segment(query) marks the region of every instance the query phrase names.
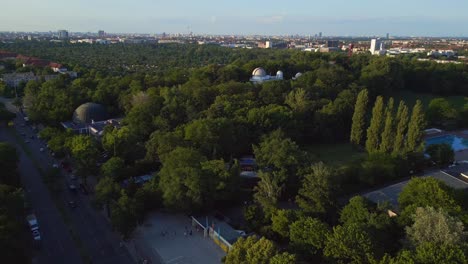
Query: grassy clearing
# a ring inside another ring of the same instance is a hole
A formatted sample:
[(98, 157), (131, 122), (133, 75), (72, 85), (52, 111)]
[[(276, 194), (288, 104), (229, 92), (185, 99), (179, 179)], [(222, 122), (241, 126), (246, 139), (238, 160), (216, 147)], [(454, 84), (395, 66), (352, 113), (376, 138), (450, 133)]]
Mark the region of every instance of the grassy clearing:
[(411, 108), (415, 103), (417, 99), (421, 100), (424, 106), (424, 107), (428, 107), (429, 104), (432, 99), (442, 97), (448, 100), (452, 105), (454, 107), (457, 109), (461, 109), (467, 102), (468, 104), (468, 97), (460, 96), (439, 96), (431, 94), (421, 93), (416, 93), (409, 91), (402, 91), (396, 94), (395, 93), (394, 98), (397, 105), (400, 100), (404, 100)]
[(351, 144), (347, 143), (339, 143), (335, 144), (319, 144), (308, 146), (306, 150), (312, 157), (318, 161), (322, 161), (327, 164), (332, 165), (343, 165), (365, 156), (365, 153), (358, 150), (354, 148)]

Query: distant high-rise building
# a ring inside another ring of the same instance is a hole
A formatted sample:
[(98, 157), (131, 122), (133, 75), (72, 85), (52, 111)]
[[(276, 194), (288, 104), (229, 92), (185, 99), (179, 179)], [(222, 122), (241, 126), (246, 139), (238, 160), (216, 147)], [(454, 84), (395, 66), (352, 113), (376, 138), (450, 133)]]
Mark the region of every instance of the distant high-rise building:
[(339, 45), (339, 41), (337, 40), (327, 40), (327, 47), (330, 48), (337, 48)]
[(384, 45), (383, 41), (379, 40), (381, 39), (372, 39), (369, 51), (370, 49), (371, 54), (375, 55), (376, 54), (380, 54), (381, 51), (384, 51), (385, 48)]
[(319, 38), (322, 38), (322, 32), (319, 32)]
[(68, 39), (69, 37), (68, 31), (66, 30), (60, 30), (59, 29), (58, 34), (59, 39)]
[(386, 38), (388, 41), (389, 37), (389, 33), (386, 34)]
[(100, 37), (101, 38), (105, 36), (105, 32), (103, 30), (99, 30), (98, 33), (98, 37)]
[(271, 41), (266, 41), (265, 44), (265, 48), (272, 48), (273, 46), (273, 42)]

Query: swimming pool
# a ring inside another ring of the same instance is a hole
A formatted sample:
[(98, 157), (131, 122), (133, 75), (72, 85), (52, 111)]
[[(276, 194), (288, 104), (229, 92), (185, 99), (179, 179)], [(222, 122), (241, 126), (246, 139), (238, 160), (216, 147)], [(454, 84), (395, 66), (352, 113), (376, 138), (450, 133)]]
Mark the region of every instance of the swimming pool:
[(458, 151), (468, 149), (468, 139), (466, 139), (453, 135), (443, 135), (445, 136), (440, 136), (427, 139), (426, 140), (426, 147), (430, 145), (437, 144), (441, 144), (445, 143), (451, 145), (454, 151)]

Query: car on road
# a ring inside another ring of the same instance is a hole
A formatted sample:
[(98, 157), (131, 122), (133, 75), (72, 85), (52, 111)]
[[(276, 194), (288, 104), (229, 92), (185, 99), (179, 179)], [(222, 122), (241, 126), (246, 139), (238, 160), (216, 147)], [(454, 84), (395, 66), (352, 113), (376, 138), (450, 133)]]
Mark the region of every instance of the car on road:
[(58, 164), (55, 163), (51, 166), (54, 168), (59, 168)]
[(74, 174), (70, 174), (70, 176), (69, 176), (71, 180), (76, 180), (77, 178)]
[(75, 193), (77, 190), (77, 188), (75, 184), (73, 183), (69, 183), (68, 187), (70, 191)]
[(34, 135), (31, 135), (30, 138), (33, 139), (34, 139)]
[(44, 152), (44, 148), (40, 148), (40, 152)]
[(75, 201), (69, 201), (68, 204), (70, 207), (71, 208), (73, 209), (77, 207), (77, 205)]
[(30, 143), (30, 141), (29, 140), (25, 140), (25, 143)]
[(39, 241), (41, 240), (41, 236), (39, 231), (37, 230), (33, 230), (35, 231), (32, 231), (33, 238), (35, 241)]
[(89, 192), (87, 188), (84, 184), (80, 183), (80, 192), (81, 190), (82, 194), (87, 195), (89, 194)]

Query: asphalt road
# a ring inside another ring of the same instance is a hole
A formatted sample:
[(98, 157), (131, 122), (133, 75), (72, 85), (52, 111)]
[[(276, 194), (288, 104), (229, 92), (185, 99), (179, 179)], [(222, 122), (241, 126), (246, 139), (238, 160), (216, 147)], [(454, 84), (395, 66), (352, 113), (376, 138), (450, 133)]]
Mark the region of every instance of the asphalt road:
[[(34, 263), (42, 264), (51, 263), (55, 264), (70, 263), (78, 264), (83, 263), (69, 232), (61, 217), (59, 212), (52, 200), (47, 188), (43, 183), (40, 175), (34, 166), (32, 161), (25, 153), (22, 148), (18, 146), (17, 149), (20, 157), (19, 170), (27, 197), (29, 198), (32, 209), (38, 219), (42, 240), (40, 249), (34, 259)], [(4, 127), (0, 127), (0, 140), (9, 142), (15, 145), (16, 141), (14, 137), (9, 134)]]
[[(0, 139), (16, 144), (21, 155), (20, 170), (24, 184), (41, 227), (41, 231), (44, 238), (42, 249), (39, 254), (37, 263), (83, 263), (74, 242), (49, 193), (48, 189), (43, 183), (39, 173), (31, 160), (18, 145), (14, 137), (2, 131)], [(117, 264), (135, 263), (126, 248), (121, 246), (119, 236), (111, 230), (110, 224), (100, 212), (91, 207), (90, 203), (91, 197), (80, 193), (73, 193), (68, 190), (69, 175), (65, 171), (61, 171), (63, 176), (62, 183), (63, 190), (60, 194), (60, 198), (63, 202), (62, 206), (70, 221), (69, 225), (73, 228), (81, 244), (84, 253), (92, 263), (113, 263)], [(30, 126), (24, 124), (23, 116), (11, 104), (5, 103), (8, 109), (17, 113), (17, 117), (15, 121), (15, 128), (18, 135), (25, 133), (22, 137), (30, 151), (34, 158), (45, 171), (49, 170), (53, 164), (61, 164), (46, 151), (41, 152), (40, 147), (45, 149), (46, 143), (39, 139)], [(78, 205), (75, 209), (68, 206), (69, 201), (73, 201)]]

